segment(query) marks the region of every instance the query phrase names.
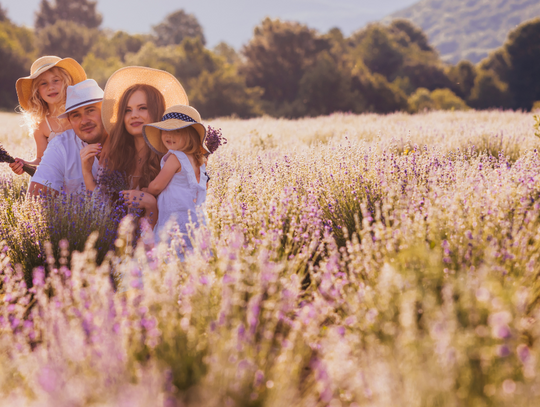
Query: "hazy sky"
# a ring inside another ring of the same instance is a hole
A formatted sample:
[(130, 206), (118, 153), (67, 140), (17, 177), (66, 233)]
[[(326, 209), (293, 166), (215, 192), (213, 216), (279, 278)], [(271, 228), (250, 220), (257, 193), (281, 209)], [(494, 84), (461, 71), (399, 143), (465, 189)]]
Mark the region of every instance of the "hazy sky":
[[(134, 33), (149, 33), (152, 26), (162, 21), (167, 14), (180, 9), (195, 15), (203, 27), (208, 46), (212, 47), (223, 40), (237, 48), (246, 43), (252, 36), (253, 29), (266, 16), (301, 22), (324, 33), (333, 27), (338, 27), (347, 35), (371, 21), (375, 21), (389, 14), (413, 4), (419, 0), (265, 0), (194, 0), (190, 1), (180, 0), (97, 0), (98, 8), (104, 18), (102, 27)], [(10, 18), (16, 23), (33, 26), (34, 16), (41, 0), (0, 0), (0, 4), (6, 9)]]

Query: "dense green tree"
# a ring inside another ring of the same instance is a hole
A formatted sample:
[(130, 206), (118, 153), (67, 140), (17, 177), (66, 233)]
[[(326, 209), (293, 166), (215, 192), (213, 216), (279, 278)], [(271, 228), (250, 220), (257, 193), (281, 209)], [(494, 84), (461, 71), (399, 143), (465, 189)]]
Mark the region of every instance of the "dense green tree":
[(54, 24), (46, 27), (41, 30), (38, 37), (38, 47), (40, 55), (56, 55), (60, 57), (70, 57), (78, 61), (82, 61), (97, 39), (99, 34), (97, 30), (91, 29), (73, 22), (60, 20)]
[(109, 35), (103, 31), (96, 39), (89, 52), (93, 53), (96, 58), (105, 59), (115, 57), (123, 61), (128, 53), (137, 53), (145, 43), (149, 41), (149, 36), (140, 34), (132, 35), (122, 31), (117, 31)]
[(241, 62), (241, 57), (233, 47), (228, 44), (224, 42), (221, 42), (215, 46), (213, 50), (214, 54), (218, 56), (223, 58), (227, 63), (237, 66), (239, 66)]
[(365, 109), (365, 104), (359, 104), (363, 101), (359, 96), (357, 91), (351, 90), (352, 80), (352, 74), (341, 68), (339, 64), (327, 51), (323, 51), (318, 55), (314, 64), (306, 71), (299, 84), (298, 102), (296, 106), (297, 110), (296, 115), (301, 116), (307, 115), (312, 116), (324, 115), (339, 111), (351, 111), (360, 112)]
[(4, 9), (2, 5), (0, 5), (0, 22), (8, 22), (9, 20), (6, 10)]
[(260, 87), (264, 90), (263, 99), (269, 102), (267, 106), (277, 108), (284, 103), (292, 103), (297, 98), (300, 82), (306, 71), (314, 62), (319, 52), (329, 48), (328, 41), (318, 36), (315, 31), (299, 23), (284, 22), (267, 18), (260, 25), (255, 28), (253, 37), (247, 45), (243, 48), (242, 52), (245, 57), (245, 62), (240, 72), (245, 75), (249, 87)]
[(422, 112), (428, 110), (435, 110), (435, 103), (433, 99), (429, 90), (425, 88), (418, 88), (413, 94), (409, 96), (408, 101), (408, 106), (409, 112), (414, 113)]
[(0, 24), (0, 59), (2, 62), (2, 69), (0, 69), (0, 107), (13, 110), (17, 104), (17, 97), (15, 89), (15, 83), (18, 78), (29, 73), (32, 60), (35, 56), (35, 52), (32, 39), (33, 34), (29, 29), (17, 26), (8, 21), (2, 21)]
[(400, 76), (408, 78), (410, 84), (413, 89), (422, 88), (426, 88), (430, 90), (441, 88), (450, 88), (452, 84), (441, 65), (421, 62), (412, 62), (403, 65), (399, 72)]
[(427, 35), (423, 32), (421, 28), (413, 24), (410, 20), (402, 19), (396, 19), (391, 22), (388, 29), (396, 35), (396, 39), (403, 47), (408, 47), (412, 44), (416, 44), (420, 50), (432, 53), (436, 53), (435, 49), (430, 44)]
[(262, 89), (258, 88), (250, 88), (246, 86), (245, 78), (238, 74), (236, 67), (230, 64), (225, 63), (212, 72), (207, 71), (203, 71), (189, 82), (188, 93), (190, 104), (197, 108), (201, 114), (205, 119), (214, 117), (235, 116), (242, 118), (246, 118), (256, 116), (262, 114), (260, 103), (260, 97), (262, 93)]
[(468, 100), (469, 105), (477, 109), (500, 108), (507, 108), (511, 106), (511, 98), (508, 89), (508, 85), (501, 81), (498, 77), (495, 72), (491, 71), (480, 70), (477, 75), (474, 82), (474, 86), (471, 92), (470, 98)]
[(509, 86), (509, 90), (513, 97), (513, 107), (520, 109), (530, 110), (534, 102), (540, 99), (540, 82), (539, 78), (540, 56), (540, 18), (536, 18), (522, 24), (510, 33), (507, 41), (504, 46), (511, 68), (511, 74), (505, 78)]
[(353, 36), (353, 41), (357, 44), (354, 50), (355, 55), (362, 59), (371, 72), (381, 74), (389, 80), (394, 80), (402, 66), (405, 59), (403, 51), (396, 42), (387, 28), (379, 24), (372, 24), (365, 29)]
[(81, 27), (85, 27), (90, 29), (97, 28), (102, 24), (102, 16), (96, 9), (96, 0), (55, 0), (53, 5), (52, 0), (41, 0), (40, 7), (36, 14), (35, 25), (36, 30), (40, 31), (48, 26), (54, 25), (60, 20), (73, 23)]
[[(376, 73), (371, 73), (361, 60), (358, 60), (355, 65), (352, 71), (352, 76), (351, 87), (353, 91), (357, 92), (359, 100), (358, 99), (356, 111), (365, 111), (381, 113), (390, 113), (407, 109), (407, 99), (405, 93), (395, 85), (388, 82), (383, 75)], [(359, 109), (363, 106), (362, 110)]]
[(460, 61), (457, 65), (453, 66), (448, 69), (448, 77), (452, 83), (452, 88), (459, 97), (465, 100), (469, 98), (471, 91), (474, 86), (474, 82), (477, 74), (475, 66), (471, 62), (467, 61)]
[(178, 10), (166, 16), (163, 22), (153, 27), (153, 31), (155, 36), (155, 41), (158, 46), (175, 45), (182, 43), (185, 38), (196, 38), (198, 37), (203, 45), (206, 43), (202, 28), (197, 19), (193, 14), (189, 14), (182, 10)]
[(469, 109), (469, 108), (463, 99), (458, 96), (451, 90), (447, 88), (442, 89), (436, 89), (431, 92), (431, 97), (435, 104), (435, 108), (439, 110), (465, 110)]

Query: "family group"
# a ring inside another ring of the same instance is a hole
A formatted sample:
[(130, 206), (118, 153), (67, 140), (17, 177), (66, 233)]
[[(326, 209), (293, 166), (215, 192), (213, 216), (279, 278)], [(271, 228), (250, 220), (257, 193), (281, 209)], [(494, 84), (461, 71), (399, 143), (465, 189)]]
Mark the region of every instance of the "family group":
[[(177, 221), (180, 232), (186, 234), (189, 221), (196, 225), (204, 220), (201, 210), (205, 203), (208, 178), (205, 167), (209, 152), (205, 145), (206, 129), (197, 110), (190, 106), (185, 90), (174, 76), (164, 71), (143, 67), (126, 67), (118, 70), (108, 80), (104, 90), (92, 79), (88, 79), (82, 66), (73, 59), (45, 55), (34, 62), (28, 76), (19, 79), (16, 84), (18, 99), (27, 125), (33, 134), (36, 144), (36, 157), (33, 161), (17, 158), (10, 166), (14, 173), (23, 174), (23, 164), (37, 165), (37, 169), (30, 182), (27, 194), (37, 197), (47, 194), (98, 194), (100, 189), (100, 174), (111, 172), (122, 174), (129, 188), (119, 192), (127, 206), (137, 205), (157, 234), (173, 216)], [(191, 245), (186, 238), (186, 247)]]

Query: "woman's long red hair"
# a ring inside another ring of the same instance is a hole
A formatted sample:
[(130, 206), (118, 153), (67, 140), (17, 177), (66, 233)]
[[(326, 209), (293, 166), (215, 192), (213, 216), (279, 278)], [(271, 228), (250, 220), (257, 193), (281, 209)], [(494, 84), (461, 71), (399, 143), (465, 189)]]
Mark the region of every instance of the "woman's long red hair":
[[(131, 96), (137, 91), (142, 91), (146, 94), (147, 107), (151, 122), (156, 122), (160, 120), (165, 110), (165, 101), (163, 96), (157, 89), (152, 86), (144, 84), (136, 84), (127, 89), (122, 96), (118, 105), (117, 120), (109, 136), (110, 140), (109, 147), (105, 153), (107, 166), (111, 170), (126, 174), (130, 179), (134, 174), (138, 166), (137, 159), (138, 157), (135, 145), (134, 137), (127, 132), (124, 122), (124, 118), (128, 102)], [(151, 150), (148, 146), (145, 146), (146, 152), (145, 157), (141, 165), (141, 178), (132, 182), (132, 187), (147, 187), (152, 180), (157, 176), (160, 170), (160, 155)]]

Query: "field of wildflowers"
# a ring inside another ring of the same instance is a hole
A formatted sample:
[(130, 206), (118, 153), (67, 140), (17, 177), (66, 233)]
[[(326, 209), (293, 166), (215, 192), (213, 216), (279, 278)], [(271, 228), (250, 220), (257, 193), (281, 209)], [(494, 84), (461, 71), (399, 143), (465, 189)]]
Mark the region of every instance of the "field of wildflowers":
[[(222, 129), (229, 142), (210, 158), (208, 167), (211, 180), (207, 204), (208, 226), (191, 232), (195, 250), (179, 263), (174, 246), (180, 243), (172, 231), (171, 248), (165, 242), (148, 251), (145, 233), (139, 242), (132, 242), (133, 223), (97, 209), (93, 215), (79, 209), (93, 203), (64, 202), (51, 211), (24, 197), (28, 176), (13, 177), (5, 164), (0, 169), (1, 194), (0, 232), (4, 241), (0, 257), (0, 401), (8, 406), (537, 406), (540, 400), (540, 159), (532, 114), (494, 111), (490, 112), (437, 112), (415, 115), (336, 115), (293, 121), (267, 118), (212, 121), (211, 126)], [(31, 156), (30, 139), (23, 135), (15, 115), (1, 113), (0, 143), (14, 156)], [(120, 221), (117, 238), (108, 233)]]

